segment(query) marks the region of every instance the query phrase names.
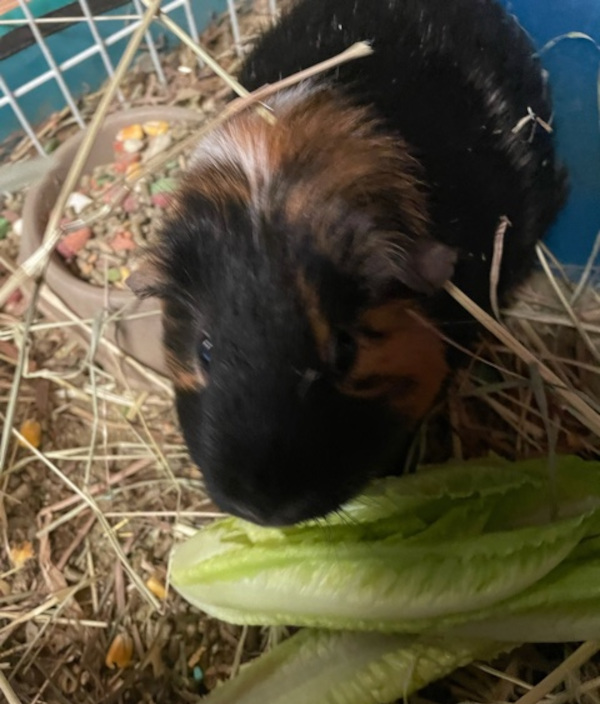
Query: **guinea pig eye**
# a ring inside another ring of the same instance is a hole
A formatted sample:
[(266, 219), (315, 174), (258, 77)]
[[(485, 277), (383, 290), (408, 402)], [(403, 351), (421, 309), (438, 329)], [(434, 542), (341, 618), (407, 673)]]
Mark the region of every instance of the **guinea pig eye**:
[(334, 372), (339, 375), (345, 375), (352, 367), (355, 361), (357, 353), (357, 346), (353, 337), (348, 333), (344, 331), (338, 331), (335, 335), (333, 339), (330, 364)]
[(212, 354), (212, 350), (213, 346), (210, 337), (205, 333), (203, 333), (200, 343), (199, 348), (199, 358), (201, 363), (206, 371), (210, 366)]

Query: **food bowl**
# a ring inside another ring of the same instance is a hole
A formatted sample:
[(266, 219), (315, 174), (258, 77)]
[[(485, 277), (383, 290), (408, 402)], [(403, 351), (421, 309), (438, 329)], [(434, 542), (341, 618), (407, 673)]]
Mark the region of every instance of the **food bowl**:
[[(162, 330), (159, 301), (155, 298), (139, 301), (130, 290), (120, 290), (110, 286), (105, 289), (86, 282), (72, 273), (59, 255), (54, 252), (46, 269), (45, 281), (48, 287), (72, 313), (82, 319), (95, 319), (103, 309), (109, 315), (123, 310), (124, 316), (104, 326), (103, 336), (118, 346), (124, 353), (143, 365), (160, 374), (165, 373), (162, 345)], [(81, 132), (65, 142), (55, 153), (54, 167), (28, 192), (24, 205), (22, 234), (19, 258), (20, 262), (26, 260), (41, 244), (50, 213), (85, 133)], [(112, 160), (114, 141), (119, 130), (127, 125), (155, 120), (164, 120), (172, 123), (200, 121), (201, 117), (196, 111), (172, 107), (149, 107), (132, 109), (109, 116), (100, 129), (82, 173), (88, 174), (96, 167)], [(143, 378), (131, 365), (119, 363), (114, 354), (100, 346), (95, 360), (112, 372), (117, 364), (127, 379), (136, 385), (143, 384)], [(46, 301), (42, 301), (40, 308), (51, 320), (68, 320), (68, 314)], [(74, 330), (89, 340), (91, 334), (78, 327)]]

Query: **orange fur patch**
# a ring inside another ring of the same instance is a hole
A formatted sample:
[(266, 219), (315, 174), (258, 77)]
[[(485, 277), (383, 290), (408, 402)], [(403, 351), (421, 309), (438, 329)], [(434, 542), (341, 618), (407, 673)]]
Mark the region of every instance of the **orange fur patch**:
[(175, 206), (187, 195), (203, 196), (210, 202), (222, 207), (227, 202), (249, 203), (251, 196), (250, 184), (241, 169), (231, 164), (209, 164), (200, 170), (196, 169), (189, 171), (185, 180), (181, 191), (178, 195)]
[(196, 365), (189, 364), (177, 357), (173, 350), (167, 349), (165, 353), (165, 360), (167, 368), (176, 389), (184, 391), (198, 391), (206, 387), (207, 383), (206, 377)]
[(166, 367), (176, 389), (191, 392), (200, 390), (207, 386), (207, 379), (198, 365), (194, 357), (191, 357), (187, 344), (179, 349), (173, 349), (173, 343), (177, 340), (186, 339), (187, 334), (180, 321), (175, 317), (169, 314), (166, 302), (162, 299), (160, 303), (162, 312), (165, 360)]
[(365, 398), (385, 398), (394, 410), (415, 421), (421, 419), (432, 406), (448, 373), (443, 342), (431, 324), (420, 316), (415, 306), (407, 301), (394, 301), (366, 311), (361, 317), (357, 336), (358, 350), (356, 362), (351, 372), (339, 386), (340, 390), (347, 395)]
[(297, 278), (297, 284), (307, 317), (312, 330), (319, 354), (321, 359), (325, 361), (331, 333), (330, 325), (322, 311), (318, 294), (314, 287), (308, 283), (303, 275), (299, 274)]
[(282, 93), (271, 99), (270, 105), (276, 118), (275, 124), (268, 123), (255, 110), (250, 109), (236, 116), (202, 140), (193, 159), (185, 189), (199, 191), (219, 202), (227, 197), (246, 200), (267, 217), (277, 210), (284, 213), (290, 223), (306, 219), (313, 227), (316, 243), (324, 254), (336, 252), (335, 226), (342, 207), (357, 209), (376, 220), (379, 214), (388, 221), (391, 206), (401, 215), (404, 228), (414, 237), (427, 233), (427, 199), (421, 187), (422, 175), (420, 165), (411, 155), (402, 139), (381, 134), (368, 108), (353, 105), (328, 88), (304, 88)]

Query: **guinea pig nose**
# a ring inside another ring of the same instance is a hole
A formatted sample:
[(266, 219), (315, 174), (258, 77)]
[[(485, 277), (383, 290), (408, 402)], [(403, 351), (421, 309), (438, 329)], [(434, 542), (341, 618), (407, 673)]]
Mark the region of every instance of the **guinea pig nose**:
[(237, 501), (229, 501), (225, 504), (221, 503), (221, 508), (225, 511), (237, 517), (261, 526), (266, 526), (270, 524), (268, 519), (264, 512)]
[(245, 520), (264, 527), (282, 527), (292, 525), (310, 519), (321, 512), (315, 511), (313, 505), (306, 502), (296, 500), (280, 504), (275, 508), (270, 509), (265, 506), (260, 508), (233, 500), (221, 505), (222, 509), (229, 513)]
[(280, 506), (274, 511), (269, 520), (268, 525), (275, 527), (279, 527), (290, 526), (304, 521), (314, 517), (319, 512), (314, 510), (314, 507), (303, 502), (294, 501)]

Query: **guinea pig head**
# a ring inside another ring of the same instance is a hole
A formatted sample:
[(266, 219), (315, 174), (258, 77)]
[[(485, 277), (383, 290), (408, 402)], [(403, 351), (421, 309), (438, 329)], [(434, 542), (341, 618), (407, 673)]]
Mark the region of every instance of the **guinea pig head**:
[(254, 112), (243, 113), (203, 141), (177, 196), (176, 206), (148, 258), (129, 284), (140, 295), (158, 295), (162, 300), (166, 358), (174, 382), (178, 416), (191, 456), (203, 472), (209, 494), (223, 510), (260, 524), (285, 525), (327, 514), (361, 490), (372, 477), (386, 472), (398, 458), (409, 434), (434, 401), (447, 372), (442, 341), (422, 314), (419, 300), (440, 288), (451, 273), (455, 254), (427, 235), (426, 198), (419, 184), (418, 167), (401, 142), (384, 137), (368, 113), (323, 90), (280, 97), (274, 104), (276, 123), (270, 124)]

